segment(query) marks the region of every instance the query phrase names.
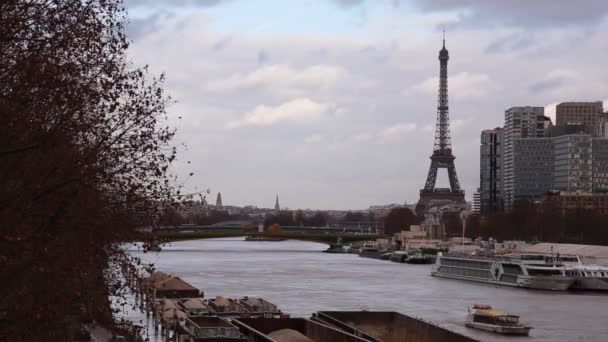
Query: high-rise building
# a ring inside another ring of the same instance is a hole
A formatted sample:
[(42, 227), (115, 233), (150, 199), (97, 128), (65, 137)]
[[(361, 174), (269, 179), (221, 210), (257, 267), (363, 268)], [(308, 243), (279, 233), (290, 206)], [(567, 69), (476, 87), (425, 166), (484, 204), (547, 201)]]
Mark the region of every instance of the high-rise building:
[(564, 135), (577, 134), (587, 134), (592, 135), (592, 131), (586, 125), (578, 123), (571, 123), (566, 125), (554, 126), (551, 127), (548, 132), (550, 137), (556, 137)]
[(592, 192), (592, 186), (593, 165), (592, 154), (592, 136), (588, 134), (569, 134), (551, 138), (553, 141), (553, 160), (554, 164), (553, 185), (553, 189), (567, 191), (581, 191)]
[(481, 203), (480, 198), (480, 189), (478, 188), (476, 192), (473, 193), (473, 199), (471, 209), (471, 213), (475, 214), (479, 214), (480, 212)]
[(608, 112), (605, 112), (600, 115), (598, 125), (598, 137), (607, 138), (608, 138)]
[(218, 192), (216, 200), (216, 204), (215, 206), (217, 210), (221, 210), (223, 207), (222, 201), (222, 197), (220, 192)]
[(514, 140), (513, 147), (513, 201), (521, 200), (536, 201), (541, 199), (543, 194), (550, 190), (553, 185), (553, 167), (554, 169), (553, 143), (551, 138), (519, 138)]
[(544, 115), (544, 107), (533, 107), (528, 106), (524, 107), (514, 107), (505, 111), (505, 123), (503, 128), (502, 155), (502, 193), (504, 201), (504, 209), (511, 210), (514, 198), (514, 184), (515, 178), (514, 171), (514, 142), (516, 139), (535, 138), (541, 138), (545, 137), (546, 118)]
[(600, 118), (603, 114), (603, 103), (599, 100), (594, 102), (565, 102), (561, 103), (556, 106), (556, 126), (562, 126), (574, 123), (584, 124), (592, 135), (596, 137), (600, 135)]
[(604, 193), (608, 192), (608, 137), (604, 138), (596, 138), (592, 139), (592, 177), (593, 175), (592, 184), (592, 191), (598, 193)]
[(502, 169), (502, 147), (503, 131), (501, 127), (482, 131), (481, 135), (480, 156), (480, 186), (479, 190), (480, 198), (480, 211), (483, 213), (503, 210), (503, 206), (501, 189)]

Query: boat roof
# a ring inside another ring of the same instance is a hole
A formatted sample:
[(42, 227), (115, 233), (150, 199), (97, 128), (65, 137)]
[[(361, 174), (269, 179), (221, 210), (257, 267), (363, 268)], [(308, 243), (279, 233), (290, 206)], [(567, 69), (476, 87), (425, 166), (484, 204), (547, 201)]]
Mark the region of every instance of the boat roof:
[(608, 267), (597, 265), (575, 265), (571, 267), (576, 270), (591, 271), (608, 271)]
[(514, 317), (518, 317), (518, 316), (510, 314), (507, 312), (501, 310), (495, 309), (489, 308), (491, 309), (475, 309), (474, 314), (479, 315), (491, 317), (509, 316)]

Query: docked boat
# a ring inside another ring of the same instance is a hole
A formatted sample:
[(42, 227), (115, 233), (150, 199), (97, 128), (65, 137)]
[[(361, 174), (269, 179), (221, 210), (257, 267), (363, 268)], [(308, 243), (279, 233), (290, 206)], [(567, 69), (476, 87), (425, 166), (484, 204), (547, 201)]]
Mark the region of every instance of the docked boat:
[(328, 249), (323, 251), (323, 252), (328, 253), (333, 253), (337, 254), (346, 253), (350, 253), (350, 246), (344, 246), (340, 237), (339, 236), (336, 243), (332, 243)]
[(606, 267), (595, 265), (585, 265), (579, 264), (571, 267), (569, 272), (577, 278), (572, 287), (573, 289), (578, 290), (608, 291), (608, 267)]
[(433, 263), (433, 259), (431, 256), (423, 254), (422, 251), (416, 250), (418, 251), (411, 252), (408, 254), (409, 256), (407, 260), (404, 262), (411, 264), (431, 264)]
[(596, 265), (592, 265), (584, 264), (582, 259), (577, 255), (543, 254), (522, 253), (518, 255), (522, 263), (531, 264), (536, 264), (544, 262), (547, 265), (564, 266), (566, 269), (566, 274), (577, 278), (570, 289), (578, 290), (608, 291), (608, 267)]
[(578, 278), (571, 274), (566, 266), (555, 266), (544, 264), (528, 264), (506, 257), (486, 256), (458, 254), (443, 255), (439, 253), (430, 275), (441, 277), (502, 285), (535, 289), (563, 291), (569, 289)]
[(390, 256), (389, 260), (393, 262), (402, 263), (406, 262), (406, 261), (408, 258), (408, 253), (404, 251), (394, 251)]
[(365, 257), (369, 258), (380, 259), (383, 253), (376, 248), (364, 248), (360, 251), (359, 256), (361, 257)]
[(247, 236), (245, 239), (245, 241), (263, 241), (267, 242), (270, 241), (275, 242), (284, 241), (287, 239), (283, 238), (276, 237), (262, 236)]
[(484, 305), (475, 305), (467, 310), (470, 312), (468, 313), (465, 325), (468, 327), (482, 330), (490, 332), (508, 335), (515, 335), (528, 336), (532, 327), (524, 325), (519, 321), (519, 316), (507, 313), (501, 310), (494, 309), (490, 306)]

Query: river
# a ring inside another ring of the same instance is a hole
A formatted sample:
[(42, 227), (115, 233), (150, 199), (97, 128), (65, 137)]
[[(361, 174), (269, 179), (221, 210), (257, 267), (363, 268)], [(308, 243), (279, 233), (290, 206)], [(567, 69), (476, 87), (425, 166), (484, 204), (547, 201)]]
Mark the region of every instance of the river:
[[(322, 310), (381, 310), (396, 311), (437, 323), (441, 326), (486, 341), (501, 341), (514, 339), (469, 329), (464, 326), (466, 307), (476, 303), (489, 304), (501, 309), (521, 315), (522, 321), (530, 323), (534, 328), (528, 341), (608, 341), (608, 295), (595, 293), (559, 293), (520, 289), (430, 277), (430, 265), (410, 265), (359, 257), (353, 254), (331, 254), (321, 253), (327, 245), (292, 240), (277, 242), (245, 241), (241, 239), (214, 239), (176, 242), (164, 247), (161, 253), (145, 253), (133, 251), (145, 261), (154, 263), (157, 270), (176, 275), (202, 290), (207, 298), (219, 295), (231, 297), (254, 296), (262, 297), (279, 306), (282, 311), (298, 317), (308, 317), (314, 312)], [(145, 319), (141, 315), (130, 313), (130, 319)], [(151, 335), (152, 342), (159, 337)]]

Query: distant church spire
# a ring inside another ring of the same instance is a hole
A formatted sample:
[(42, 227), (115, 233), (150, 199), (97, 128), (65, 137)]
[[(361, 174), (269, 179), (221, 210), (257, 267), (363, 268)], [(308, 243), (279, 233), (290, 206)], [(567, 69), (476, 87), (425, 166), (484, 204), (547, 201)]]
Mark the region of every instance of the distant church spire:
[(278, 212), (279, 210), (280, 212), (280, 208), (278, 195), (277, 193), (276, 198), (274, 210)]
[(222, 199), (221, 194), (222, 193), (218, 192), (216, 202), (216, 209), (222, 209)]

